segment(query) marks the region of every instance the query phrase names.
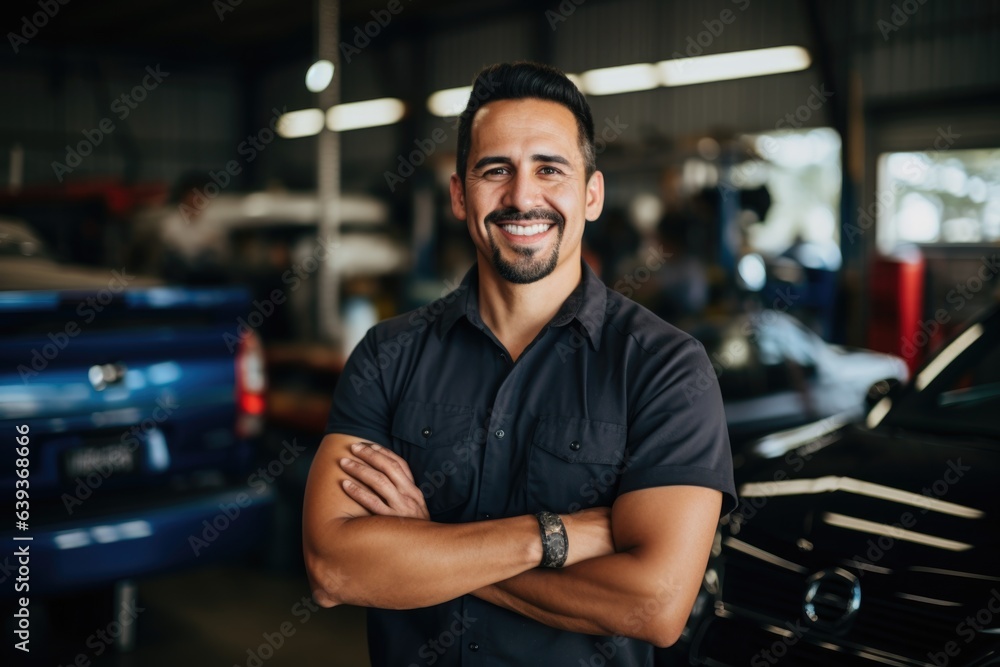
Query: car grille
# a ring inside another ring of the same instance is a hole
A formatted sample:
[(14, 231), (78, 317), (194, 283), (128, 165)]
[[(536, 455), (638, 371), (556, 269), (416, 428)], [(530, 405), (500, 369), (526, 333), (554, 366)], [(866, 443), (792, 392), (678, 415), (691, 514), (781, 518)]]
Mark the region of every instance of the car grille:
[[(703, 659), (710, 664), (749, 664), (755, 655), (775, 641), (786, 644), (780, 650), (789, 654), (781, 663), (787, 665), (855, 664), (846, 660), (848, 655), (861, 664), (910, 664), (930, 664), (928, 654), (941, 652), (946, 644), (957, 640), (956, 627), (967, 615), (965, 607), (945, 607), (897, 599), (886, 574), (864, 573), (860, 576), (862, 593), (860, 610), (849, 624), (834, 631), (814, 627), (804, 620), (803, 607), (808, 578), (812, 571), (797, 572), (728, 548), (725, 563), (720, 617), (751, 621), (761, 632), (749, 645), (741, 646), (737, 634), (721, 642), (704, 640), (700, 642)], [(786, 641), (781, 638), (791, 636), (790, 629), (806, 628), (806, 632)], [(974, 646), (963, 644), (963, 653), (972, 654)], [(707, 634), (718, 634), (717, 622)], [(773, 631), (774, 627), (786, 630), (785, 634)], [(830, 610), (818, 610), (821, 617)]]

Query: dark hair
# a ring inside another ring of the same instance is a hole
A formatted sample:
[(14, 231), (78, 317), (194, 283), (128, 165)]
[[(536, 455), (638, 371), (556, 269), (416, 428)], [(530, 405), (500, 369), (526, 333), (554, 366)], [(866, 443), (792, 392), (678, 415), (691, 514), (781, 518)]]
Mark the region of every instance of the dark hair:
[(497, 63), (481, 70), (476, 77), (467, 105), (459, 119), (456, 170), (464, 185), (471, 144), (471, 133), (472, 121), (479, 108), (488, 103), (497, 100), (534, 98), (556, 102), (568, 108), (576, 117), (579, 136), (579, 143), (588, 179), (596, 170), (594, 126), (591, 110), (583, 94), (560, 70), (546, 65), (530, 62)]

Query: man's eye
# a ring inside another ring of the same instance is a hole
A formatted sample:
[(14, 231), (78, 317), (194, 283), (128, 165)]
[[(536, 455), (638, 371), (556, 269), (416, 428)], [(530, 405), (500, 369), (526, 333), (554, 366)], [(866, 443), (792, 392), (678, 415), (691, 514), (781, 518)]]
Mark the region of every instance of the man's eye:
[(557, 168), (549, 166), (545, 166), (540, 169), (540, 172), (546, 175), (550, 175), (557, 174), (561, 173)]
[(489, 169), (484, 172), (484, 175), (489, 176), (495, 176), (504, 175), (508, 173), (508, 169), (505, 167), (498, 167)]

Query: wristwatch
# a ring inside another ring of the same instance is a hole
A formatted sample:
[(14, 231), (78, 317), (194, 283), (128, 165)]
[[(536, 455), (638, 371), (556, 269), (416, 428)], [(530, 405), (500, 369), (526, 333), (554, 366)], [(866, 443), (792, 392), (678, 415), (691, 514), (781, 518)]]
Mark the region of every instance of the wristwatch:
[(560, 568), (565, 564), (568, 552), (568, 539), (564, 524), (557, 513), (543, 511), (536, 514), (539, 525), (543, 550), (541, 566), (549, 568)]

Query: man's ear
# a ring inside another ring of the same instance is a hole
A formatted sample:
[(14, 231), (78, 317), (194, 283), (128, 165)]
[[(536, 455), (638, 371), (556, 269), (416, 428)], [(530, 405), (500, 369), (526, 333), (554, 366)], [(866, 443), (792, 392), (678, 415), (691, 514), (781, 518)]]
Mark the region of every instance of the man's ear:
[(453, 215), (460, 221), (465, 221), (467, 217), (464, 185), (463, 180), (459, 177), (457, 173), (452, 173), (450, 180), (450, 196)]
[(586, 188), (586, 199), (585, 218), (588, 222), (597, 220), (603, 210), (605, 193), (603, 173), (599, 171), (595, 171), (589, 179)]

